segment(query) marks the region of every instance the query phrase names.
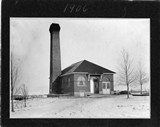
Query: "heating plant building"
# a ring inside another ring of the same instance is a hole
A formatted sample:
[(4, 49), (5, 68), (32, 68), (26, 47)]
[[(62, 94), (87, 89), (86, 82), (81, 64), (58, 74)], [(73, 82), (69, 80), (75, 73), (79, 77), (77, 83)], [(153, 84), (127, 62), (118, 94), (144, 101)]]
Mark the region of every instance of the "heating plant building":
[(60, 40), (59, 36), (60, 32), (60, 28), (59, 24), (53, 23), (52, 23), (49, 29), (50, 33), (50, 60), (50, 74), (49, 93), (52, 94), (68, 94), (74, 96), (87, 96), (93, 94), (112, 94), (114, 90), (114, 80), (113, 75), (116, 73), (108, 69), (102, 67), (96, 64), (86, 60), (83, 60), (73, 64), (63, 70), (61, 70), (61, 64), (60, 45)]

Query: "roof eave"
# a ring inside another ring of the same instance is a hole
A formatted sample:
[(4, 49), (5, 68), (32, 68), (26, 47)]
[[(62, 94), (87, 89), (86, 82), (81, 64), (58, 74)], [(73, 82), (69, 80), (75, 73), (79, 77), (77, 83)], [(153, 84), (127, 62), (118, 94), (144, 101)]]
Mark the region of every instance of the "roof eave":
[(72, 73), (68, 73), (60, 75), (60, 77), (61, 77), (73, 74), (88, 74), (88, 72), (70, 72)]
[(102, 73), (105, 74), (117, 74), (115, 72), (111, 72), (109, 73)]

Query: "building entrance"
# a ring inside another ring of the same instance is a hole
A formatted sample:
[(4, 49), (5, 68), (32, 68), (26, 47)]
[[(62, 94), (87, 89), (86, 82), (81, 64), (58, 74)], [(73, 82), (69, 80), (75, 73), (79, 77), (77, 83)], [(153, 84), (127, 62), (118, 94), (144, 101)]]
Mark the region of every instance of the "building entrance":
[(99, 93), (99, 78), (96, 76), (91, 76), (90, 81), (90, 92), (93, 93)]

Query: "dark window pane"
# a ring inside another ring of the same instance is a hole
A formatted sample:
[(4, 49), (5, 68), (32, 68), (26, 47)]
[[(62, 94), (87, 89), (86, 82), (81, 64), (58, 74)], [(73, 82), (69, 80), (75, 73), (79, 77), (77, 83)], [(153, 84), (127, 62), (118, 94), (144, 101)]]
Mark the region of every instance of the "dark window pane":
[(109, 83), (107, 83), (107, 89), (109, 89)]

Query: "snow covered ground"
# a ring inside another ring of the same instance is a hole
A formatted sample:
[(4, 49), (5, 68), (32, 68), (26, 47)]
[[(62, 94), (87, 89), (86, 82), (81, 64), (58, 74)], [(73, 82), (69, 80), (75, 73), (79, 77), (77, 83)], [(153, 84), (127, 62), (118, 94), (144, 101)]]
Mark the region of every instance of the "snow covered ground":
[(81, 98), (71, 97), (41, 98), (29, 99), (27, 102), (27, 107), (24, 108), (24, 104), (23, 101), (16, 101), (15, 104), (16, 102), (15, 112), (10, 112), (10, 118), (150, 118), (150, 97), (148, 96), (132, 96), (131, 94), (129, 99), (126, 98), (126, 95), (109, 95), (105, 97), (99, 97)]

